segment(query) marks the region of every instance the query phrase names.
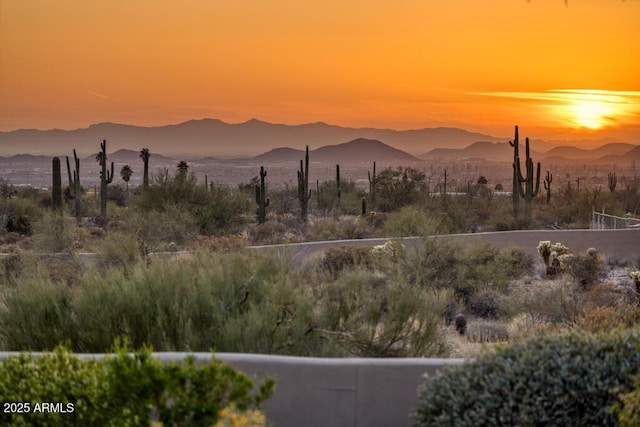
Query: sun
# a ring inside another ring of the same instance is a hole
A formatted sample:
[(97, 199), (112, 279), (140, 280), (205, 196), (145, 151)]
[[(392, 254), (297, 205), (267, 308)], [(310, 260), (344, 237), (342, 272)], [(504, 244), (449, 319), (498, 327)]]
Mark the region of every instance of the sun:
[(574, 120), (579, 126), (594, 129), (598, 129), (604, 126), (606, 122), (613, 112), (612, 104), (610, 103), (602, 101), (588, 100), (574, 100), (569, 106)]

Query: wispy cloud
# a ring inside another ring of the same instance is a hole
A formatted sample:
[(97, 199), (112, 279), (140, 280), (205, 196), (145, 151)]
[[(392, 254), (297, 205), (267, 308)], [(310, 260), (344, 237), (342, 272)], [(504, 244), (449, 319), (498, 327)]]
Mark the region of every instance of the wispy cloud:
[(550, 101), (560, 103), (565, 103), (581, 101), (604, 102), (608, 103), (638, 105), (640, 108), (640, 91), (622, 91), (602, 90), (580, 89), (555, 89), (539, 92), (503, 92), (499, 91), (491, 92), (471, 92), (470, 95), (488, 96), (517, 99), (528, 100)]
[(86, 90), (87, 93), (91, 95), (99, 98), (108, 100), (111, 99), (110, 97), (101, 93), (93, 91), (94, 90)]

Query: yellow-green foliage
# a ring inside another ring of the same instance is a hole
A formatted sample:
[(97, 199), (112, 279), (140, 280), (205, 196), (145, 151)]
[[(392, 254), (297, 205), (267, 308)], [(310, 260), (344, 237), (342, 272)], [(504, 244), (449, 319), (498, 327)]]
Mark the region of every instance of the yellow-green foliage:
[(634, 378), (634, 389), (626, 393), (619, 394), (620, 403), (612, 406), (613, 413), (617, 413), (618, 420), (621, 426), (622, 427), (635, 427), (640, 426), (640, 374)]
[[(229, 408), (252, 414), (273, 392), (274, 382), (268, 378), (256, 387), (254, 381), (221, 361), (213, 359), (208, 363), (196, 363), (192, 356), (182, 362), (165, 364), (152, 357), (149, 349), (143, 349), (129, 355), (123, 347), (116, 350), (116, 354), (99, 360), (81, 360), (60, 346), (55, 352), (36, 356), (25, 354), (8, 358), (0, 363), (0, 394), (3, 402), (26, 402), (30, 407), (28, 414), (0, 412), (0, 424), (5, 425), (37, 425), (58, 426), (75, 425), (98, 426), (147, 426), (158, 421), (165, 425), (212, 425), (219, 420), (235, 419), (228, 413)], [(67, 413), (55, 414), (36, 411), (36, 403), (52, 402), (61, 403)]]

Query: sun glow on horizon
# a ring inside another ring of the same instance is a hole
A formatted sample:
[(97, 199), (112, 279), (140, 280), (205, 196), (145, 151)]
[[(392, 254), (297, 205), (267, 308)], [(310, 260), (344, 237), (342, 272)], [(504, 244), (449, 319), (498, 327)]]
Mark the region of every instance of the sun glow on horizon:
[(606, 124), (608, 117), (614, 115), (614, 110), (611, 104), (600, 101), (577, 101), (568, 107), (572, 110), (575, 117), (575, 122), (582, 127), (593, 129), (597, 129), (601, 128)]
[(542, 92), (493, 92), (473, 93), (477, 95), (492, 96), (504, 98), (509, 98), (528, 104), (534, 109), (539, 110), (546, 120), (560, 127), (566, 127), (581, 128), (591, 130), (598, 130), (608, 127), (613, 127), (635, 122), (640, 114), (640, 91), (619, 91), (588, 89), (555, 89)]

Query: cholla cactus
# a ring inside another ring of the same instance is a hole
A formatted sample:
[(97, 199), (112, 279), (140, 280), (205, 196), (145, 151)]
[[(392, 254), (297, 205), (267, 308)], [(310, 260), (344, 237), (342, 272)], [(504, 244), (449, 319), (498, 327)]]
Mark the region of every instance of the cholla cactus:
[(574, 258), (575, 258), (573, 254), (564, 253), (566, 254), (559, 255), (558, 254), (557, 259), (562, 269), (566, 269), (570, 267)]
[(394, 261), (403, 254), (406, 247), (401, 241), (397, 240), (390, 240), (381, 245), (377, 245), (372, 248), (371, 251), (372, 254), (378, 256), (387, 256), (391, 257)]
[(552, 245), (551, 241), (547, 240), (545, 241), (540, 241), (537, 247), (537, 250), (540, 255), (543, 259), (547, 268), (549, 265)]
[(561, 243), (559, 242), (553, 244), (548, 240), (544, 241), (540, 241), (537, 247), (537, 251), (543, 259), (547, 268), (546, 273), (548, 277), (554, 277), (559, 271), (561, 267), (560, 257), (568, 254), (569, 248)]
[(557, 242), (551, 246), (551, 253), (557, 257), (568, 253), (569, 249), (568, 247), (559, 242)]

